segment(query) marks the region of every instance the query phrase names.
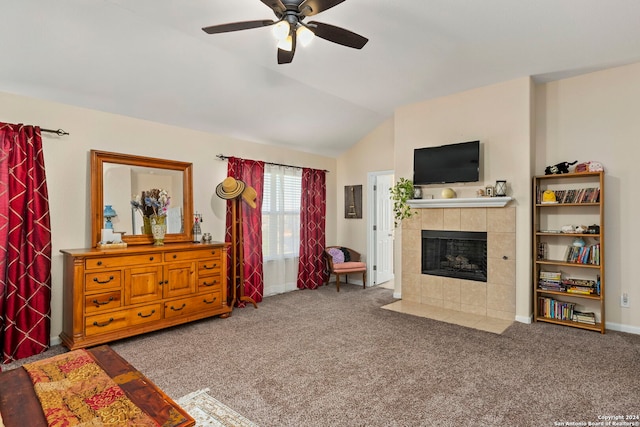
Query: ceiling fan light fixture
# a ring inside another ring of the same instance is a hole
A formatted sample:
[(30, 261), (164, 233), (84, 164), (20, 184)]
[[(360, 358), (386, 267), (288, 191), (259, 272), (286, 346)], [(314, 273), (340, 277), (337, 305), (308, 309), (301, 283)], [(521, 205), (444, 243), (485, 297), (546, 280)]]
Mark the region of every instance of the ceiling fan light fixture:
[(293, 47), (293, 39), (291, 35), (290, 35), (285, 38), (279, 41), (277, 47), (282, 50), (288, 51), (292, 51)]
[(287, 21), (283, 20), (282, 20), (273, 25), (273, 27), (272, 32), (276, 39), (280, 41), (284, 40), (285, 39), (289, 36), (290, 30), (290, 25)]
[(311, 43), (315, 36), (315, 35), (310, 29), (303, 25), (299, 25), (299, 26), (296, 31), (297, 39), (302, 45), (303, 46), (307, 46)]

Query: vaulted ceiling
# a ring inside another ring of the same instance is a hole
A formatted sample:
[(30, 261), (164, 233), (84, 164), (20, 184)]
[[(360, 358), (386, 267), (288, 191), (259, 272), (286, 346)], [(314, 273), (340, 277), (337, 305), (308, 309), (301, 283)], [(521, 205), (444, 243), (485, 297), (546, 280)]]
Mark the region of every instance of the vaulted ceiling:
[(542, 81), (640, 61), (640, 1), (627, 0), (347, 0), (314, 16), (313, 20), (345, 28), (370, 39), (362, 50), (348, 48), (317, 37), (307, 48), (299, 45), (292, 63), (277, 65), (276, 44), (270, 26), (209, 36), (201, 28), (229, 22), (276, 18), (270, 8), (258, 0), (2, 0), (0, 33), (3, 49), (0, 71), (0, 91), (24, 95), (204, 131), (331, 156), (339, 155), (392, 115), (399, 106), (528, 75)]

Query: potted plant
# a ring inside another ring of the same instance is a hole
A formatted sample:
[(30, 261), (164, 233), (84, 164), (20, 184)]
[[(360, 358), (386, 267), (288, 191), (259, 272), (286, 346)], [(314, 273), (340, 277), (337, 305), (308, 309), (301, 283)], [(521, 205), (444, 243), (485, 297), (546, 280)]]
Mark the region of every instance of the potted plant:
[(407, 201), (413, 198), (414, 190), (413, 182), (411, 180), (401, 177), (397, 183), (390, 189), (390, 196), (393, 201), (394, 219), (394, 224), (397, 228), (401, 221), (414, 215), (415, 213), (407, 203)]

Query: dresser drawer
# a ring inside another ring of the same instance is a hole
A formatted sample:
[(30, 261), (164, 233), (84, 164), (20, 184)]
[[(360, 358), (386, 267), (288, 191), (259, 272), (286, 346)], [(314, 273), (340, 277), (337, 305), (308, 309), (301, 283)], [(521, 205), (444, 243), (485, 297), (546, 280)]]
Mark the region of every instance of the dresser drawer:
[(199, 275), (205, 275), (220, 271), (222, 267), (222, 262), (220, 258), (214, 258), (212, 259), (198, 262), (198, 271)]
[(198, 295), (196, 296), (165, 302), (164, 310), (165, 318), (190, 315), (192, 313), (210, 310), (214, 310), (222, 307), (222, 303), (221, 292), (210, 292), (210, 293)]
[(85, 332), (86, 336), (102, 334), (125, 328), (129, 325), (129, 310), (121, 310), (114, 312), (89, 316), (85, 317)]
[(120, 288), (122, 283), (121, 278), (121, 270), (112, 270), (114, 271), (97, 272), (85, 274), (85, 292), (100, 292), (105, 290), (116, 289)]
[(213, 248), (195, 250), (191, 251), (183, 251), (169, 252), (165, 253), (165, 262), (174, 261), (180, 261), (202, 259), (214, 259), (221, 260), (222, 256), (223, 250), (219, 248), (215, 248), (211, 247)]
[(131, 308), (129, 316), (131, 325), (135, 325), (152, 321), (156, 321), (162, 319), (162, 304), (159, 303), (132, 309)]
[(161, 253), (153, 253), (151, 254), (143, 254), (127, 256), (102, 257), (98, 258), (91, 258), (85, 260), (85, 269), (97, 269), (114, 268), (137, 265), (141, 266), (158, 264), (162, 262), (162, 257)]
[(121, 290), (85, 296), (85, 313), (90, 314), (121, 307), (122, 305)]
[(213, 274), (204, 276), (199, 275), (198, 280), (198, 291), (218, 291), (221, 289), (222, 279), (220, 274)]

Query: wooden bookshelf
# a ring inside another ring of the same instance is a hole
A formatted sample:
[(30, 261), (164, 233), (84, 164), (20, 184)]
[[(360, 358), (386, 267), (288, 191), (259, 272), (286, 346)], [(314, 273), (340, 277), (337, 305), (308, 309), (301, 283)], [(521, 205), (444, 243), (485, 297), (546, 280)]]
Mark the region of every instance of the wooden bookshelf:
[[(537, 176), (533, 178), (533, 270), (534, 320), (605, 333), (605, 289), (604, 206), (604, 172), (586, 172)], [(597, 324), (586, 323), (553, 317), (561, 314), (544, 312), (547, 308), (539, 303), (540, 298), (571, 304), (576, 310), (595, 313)], [(542, 193), (547, 190), (555, 191), (558, 203), (542, 203)], [(565, 291), (571, 286), (570, 280), (577, 280), (586, 285), (578, 288), (582, 291), (591, 293), (574, 293)], [(562, 232), (562, 228), (567, 225), (586, 226), (588, 230), (577, 232)], [(567, 259), (568, 254), (572, 254), (571, 260)], [(541, 289), (541, 284), (548, 289)], [(559, 277), (547, 278), (554, 275)]]

